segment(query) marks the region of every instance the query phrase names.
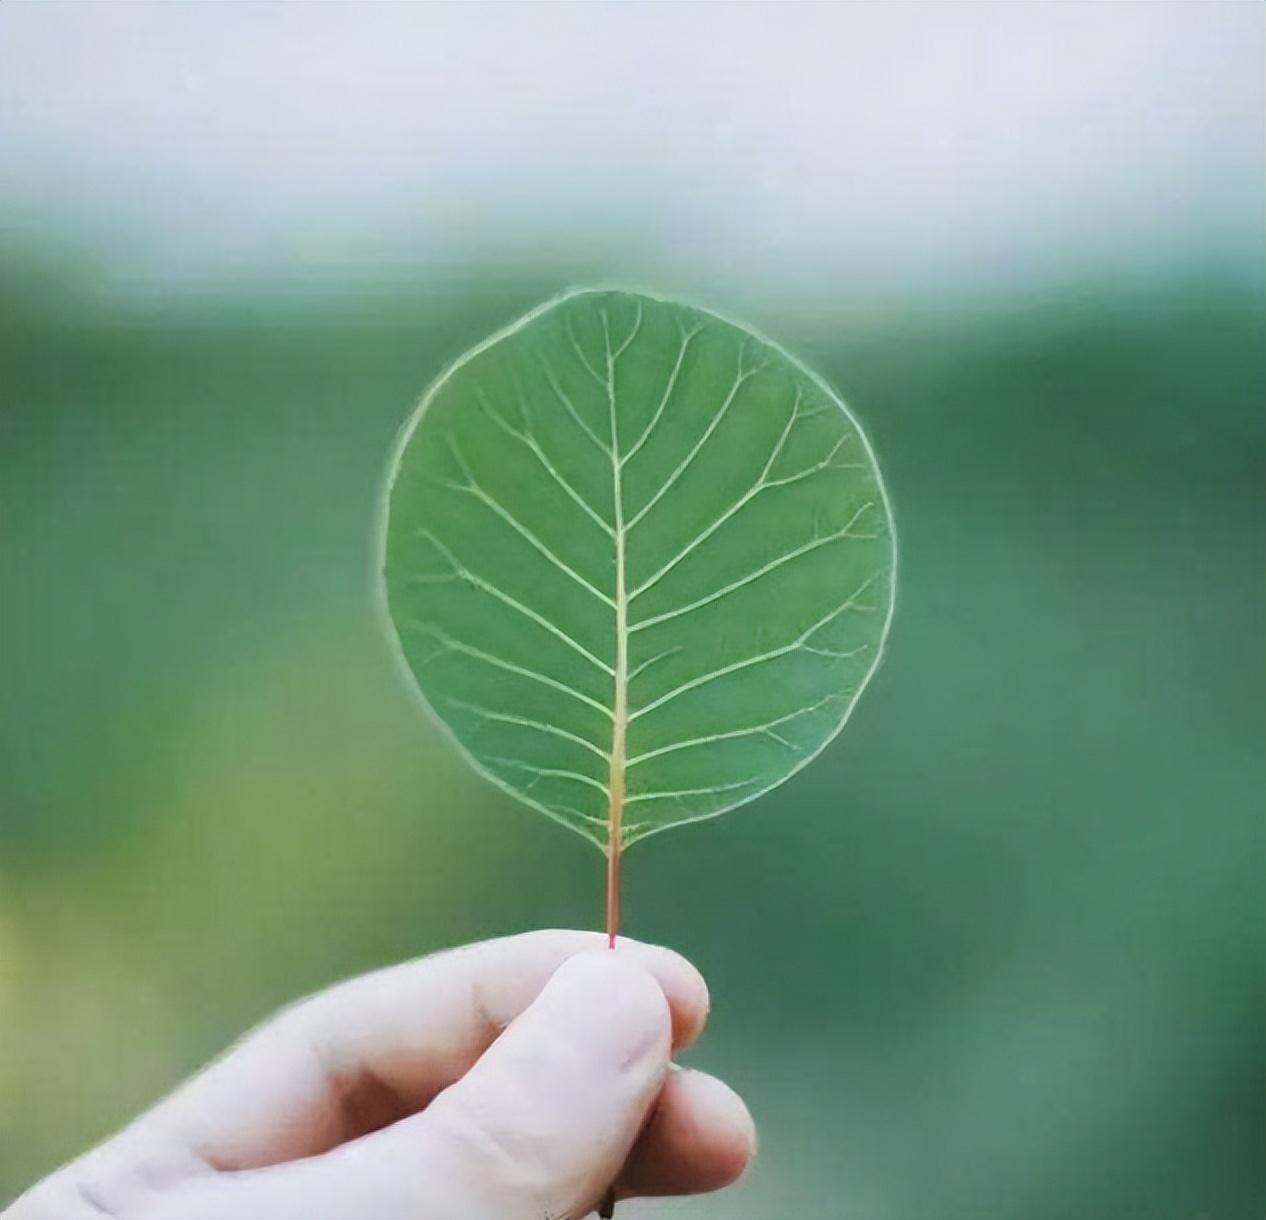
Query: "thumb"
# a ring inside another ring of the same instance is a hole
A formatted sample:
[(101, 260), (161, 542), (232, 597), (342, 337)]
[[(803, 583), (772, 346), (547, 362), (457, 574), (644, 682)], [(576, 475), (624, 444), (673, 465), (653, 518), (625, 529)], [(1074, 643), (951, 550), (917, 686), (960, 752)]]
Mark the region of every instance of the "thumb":
[(662, 1085), (670, 1056), (671, 1024), (668, 1003), (659, 985), (645, 969), (619, 952), (600, 951), (574, 956), (561, 966), (532, 1005), (516, 1019), (466, 1076), (439, 1096), (425, 1112), (365, 1141), (355, 1151), (376, 1178), (404, 1175), (424, 1191), (418, 1215), (504, 1218), (582, 1215), (596, 1204), (621, 1168)]

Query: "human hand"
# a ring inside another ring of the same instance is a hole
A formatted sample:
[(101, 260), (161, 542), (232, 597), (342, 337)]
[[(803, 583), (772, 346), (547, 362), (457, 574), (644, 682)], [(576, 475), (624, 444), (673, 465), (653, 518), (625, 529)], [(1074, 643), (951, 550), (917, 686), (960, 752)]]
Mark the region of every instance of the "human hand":
[(284, 1010), (122, 1132), (32, 1188), (4, 1213), (4, 1220), (455, 1220), (581, 1217), (596, 1207), (614, 1181), (617, 1196), (679, 1194), (719, 1189), (741, 1175), (754, 1150), (754, 1128), (743, 1102), (723, 1083), (700, 1072), (670, 1069), (670, 1053), (694, 1041), (706, 1020), (709, 996), (696, 969), (669, 950), (622, 939), (612, 952), (598, 934), (552, 930), (475, 944), (349, 980)]

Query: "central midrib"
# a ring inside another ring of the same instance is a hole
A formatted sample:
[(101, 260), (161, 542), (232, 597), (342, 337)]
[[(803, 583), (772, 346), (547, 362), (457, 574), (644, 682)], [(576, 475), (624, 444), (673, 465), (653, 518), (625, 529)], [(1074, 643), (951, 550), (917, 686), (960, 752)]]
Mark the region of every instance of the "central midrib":
[(614, 947), (620, 921), (620, 861), (626, 763), (628, 659), (627, 598), (625, 574), (625, 529), (622, 498), (621, 464), (614, 382), (615, 360), (611, 349), (609, 331), (604, 313), (604, 323), (607, 384), (610, 420), (615, 552), (615, 620), (616, 654), (614, 678), (613, 723), (608, 786), (609, 794), (607, 855), (608, 859), (606, 925), (609, 944)]

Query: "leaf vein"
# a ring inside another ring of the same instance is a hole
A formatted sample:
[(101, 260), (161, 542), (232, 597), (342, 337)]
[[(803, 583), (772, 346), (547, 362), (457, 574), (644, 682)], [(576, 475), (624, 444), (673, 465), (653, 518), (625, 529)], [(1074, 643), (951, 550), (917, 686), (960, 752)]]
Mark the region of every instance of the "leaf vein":
[(428, 664), (444, 652), (456, 652), (482, 661), (493, 666), (537, 682), (571, 696), (610, 717), (612, 711), (599, 701), (554, 678), (515, 663), (458, 640), (448, 634), (436, 625), (411, 618), (405, 620), (406, 624), (416, 632), (433, 636), (441, 645), (440, 651), (424, 659), (421, 664)]
[(461, 455), (455, 441), (450, 435), (448, 442), (454, 457), (467, 481), (465, 484), (450, 482), (443, 484), (454, 490), (472, 495), (508, 524), (543, 556), (580, 585), (608, 605), (614, 605), (613, 600), (576, 571), (558, 556), (529, 529), (520, 522), (477, 482)]
[[(813, 624), (789, 644), (726, 665), (685, 682), (631, 713), (630, 720), (634, 720), (691, 690), (733, 673), (802, 649), (815, 633), (843, 613), (856, 607), (856, 599), (882, 574), (878, 571), (870, 576), (849, 599)], [(850, 652), (838, 654), (842, 657), (857, 655), (866, 650), (871, 645), (863, 644)]]
[[(528, 432), (516, 428), (503, 418), (489, 403), (481, 387), (475, 387), (475, 395), (486, 415), (505, 432), (528, 448), (561, 489), (580, 507), (591, 520), (610, 536), (614, 534), (613, 528), (576, 490), (556, 468), (535, 436)], [(518, 389), (518, 397), (526, 420), (527, 412), (521, 389)]]
[(628, 530), (632, 530), (672, 487), (683, 474), (706, 443), (729, 410), (742, 385), (758, 372), (762, 371), (760, 367), (744, 371), (740, 369), (722, 404), (705, 429), (703, 433), (684, 458), (655, 493), (627, 523)]
[(553, 369), (544, 358), (538, 355), (537, 360), (543, 374), (555, 397), (590, 441), (602, 452), (610, 457), (611, 451), (610, 446), (598, 436), (580, 414), (578, 409), (563, 389)]
[(727, 740), (763, 734), (769, 735), (795, 752), (800, 752), (800, 748), (772, 731), (777, 726), (813, 713), (830, 702), (843, 700), (847, 697), (841, 693), (831, 693), (816, 702), (760, 724), (713, 734), (704, 735), (674, 742), (642, 753), (628, 760), (629, 768), (654, 758), (681, 750)]
[(695, 788), (649, 792), (636, 794), (628, 797), (626, 803), (630, 804), (647, 801), (699, 795), (710, 795), (740, 789), (762, 781), (760, 777), (754, 777), (730, 783)]
[(585, 774), (567, 769), (540, 767), (529, 762), (498, 756), (486, 756), (486, 761), (492, 763), (534, 773), (538, 780), (545, 778), (562, 778), (584, 783), (606, 794), (606, 788), (602, 783)]
[(630, 602), (647, 591), (710, 538), (713, 534), (764, 491), (793, 483), (827, 468), (840, 447), (850, 438), (848, 434), (841, 438), (828, 454), (818, 462), (793, 476), (770, 480), (769, 474), (781, 452), (798, 414), (801, 393), (798, 389), (794, 406), (778, 442), (757, 479), (744, 494), (630, 594)]
[(878, 536), (853, 534), (850, 528), (854, 521), (874, 503), (868, 502), (854, 516), (847, 525), (840, 530), (813, 540), (768, 562), (750, 573), (713, 592), (690, 603), (637, 622), (630, 627), (630, 632), (635, 632), (685, 614), (714, 602), (754, 581), (801, 556), (821, 547), (842, 540), (868, 540)]
[(415, 533), (425, 538), (439, 551), (454, 569), (455, 576), (500, 601), (537, 624), (609, 675), (614, 673), (613, 669), (550, 620), (466, 567), (446, 545), (429, 530), (420, 527)]
[(620, 459), (621, 465), (626, 464), (646, 443), (665, 411), (670, 400), (691, 342), (705, 328), (701, 325), (688, 332), (682, 329), (682, 337), (675, 363), (669, 377), (664, 391), (654, 413), (633, 445)]
[(573, 329), (571, 318), (567, 316), (564, 320), (564, 326), (571, 346), (580, 363), (600, 387), (606, 387), (606, 379), (591, 363), (585, 354), (577, 338)]
[(490, 721), (509, 724), (535, 730), (565, 739), (586, 748), (604, 760), (607, 758), (607, 752), (583, 736), (550, 723), (515, 714), (498, 712), (493, 709), (455, 698), (450, 698), (446, 701), (451, 705)]

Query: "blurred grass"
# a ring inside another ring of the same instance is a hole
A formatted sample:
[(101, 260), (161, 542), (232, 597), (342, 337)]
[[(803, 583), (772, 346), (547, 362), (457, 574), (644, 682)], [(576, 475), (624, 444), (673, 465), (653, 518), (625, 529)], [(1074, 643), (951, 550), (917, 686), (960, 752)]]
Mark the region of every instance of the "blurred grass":
[[(1258, 286), (1194, 273), (1136, 289), (1111, 286), (952, 316), (870, 315), (855, 302), (794, 315), (774, 301), (705, 301), (752, 321), (824, 371), (870, 430), (896, 505), (903, 554), (898, 613), (888, 658), (845, 734), (812, 768), (742, 813), (647, 841), (628, 860), (628, 931), (677, 945), (706, 971), (714, 992), (712, 1031), (693, 1057), (741, 1087), (762, 1125), (762, 1158), (745, 1186), (722, 1198), (660, 1205), (668, 1216), (778, 1217), (1241, 1217), (1263, 1213), (1263, 988), (1263, 302)], [(107, 1132), (273, 1007), (340, 975), (454, 942), (540, 925), (596, 924), (601, 875), (594, 851), (467, 774), (420, 714), (392, 666), (369, 600), (369, 527), (390, 438), (424, 385), (469, 344), (561, 286), (548, 268), (326, 298), (319, 308), (258, 299), (163, 308), (96, 297), (91, 267), (39, 265), (8, 252), (0, 266), (0, 1097), (0, 1198)]]

